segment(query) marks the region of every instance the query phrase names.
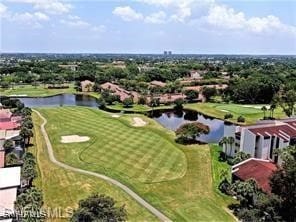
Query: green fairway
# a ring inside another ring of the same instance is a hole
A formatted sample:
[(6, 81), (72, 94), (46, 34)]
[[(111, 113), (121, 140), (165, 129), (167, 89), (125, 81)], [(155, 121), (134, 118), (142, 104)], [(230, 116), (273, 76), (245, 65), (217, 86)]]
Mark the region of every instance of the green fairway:
[[(137, 204), (132, 198), (120, 189), (111, 185), (104, 181), (93, 177), (87, 176), (67, 170), (58, 167), (49, 161), (44, 141), (40, 131), (41, 119), (33, 112), (33, 118), (35, 126), (34, 131), (34, 136), (33, 147), (30, 147), (30, 151), (36, 155), (38, 162), (39, 173), (37, 178), (34, 182), (35, 185), (43, 190), (45, 206), (53, 209), (58, 207), (64, 209), (68, 207), (75, 208), (78, 206), (78, 201), (87, 197), (92, 193), (97, 193), (109, 195), (115, 199), (119, 206), (125, 205), (128, 213), (128, 221), (156, 221), (158, 220), (145, 209)], [(55, 218), (57, 219), (51, 218), (47, 221), (68, 221), (67, 219)]]
[[(47, 128), (50, 133), (52, 141), (62, 161), (70, 162), (74, 165), (77, 160), (73, 159), (73, 156), (90, 168), (99, 170), (109, 174), (111, 173), (127, 179), (134, 179), (143, 182), (154, 182), (174, 179), (182, 176), (186, 170), (186, 162), (184, 154), (169, 141), (164, 139), (156, 133), (148, 130), (131, 127), (123, 120), (114, 118), (109, 115), (90, 109), (71, 107), (73, 108), (50, 109), (42, 109), (44, 115), (49, 121)], [(61, 136), (74, 135), (87, 136), (92, 139), (84, 143), (74, 143), (66, 144), (60, 143)]]
[(74, 84), (69, 84), (69, 88), (63, 89), (51, 89), (45, 88), (43, 84), (42, 85), (36, 86), (37, 87), (30, 85), (17, 85), (10, 89), (5, 89), (7, 90), (1, 89), (0, 90), (0, 94), (3, 95), (10, 96), (12, 95), (17, 96), (22, 95), (20, 96), (39, 97), (50, 96), (65, 93), (75, 93)]
[[(257, 105), (259, 104), (253, 105), (232, 104), (216, 103), (194, 103), (190, 104), (186, 104), (184, 108), (188, 108), (193, 109), (210, 116), (222, 119), (224, 119), (224, 114), (229, 113), (233, 114), (233, 118), (229, 119), (231, 121), (236, 123), (237, 121), (237, 117), (241, 116), (245, 117), (246, 121), (247, 124), (251, 124), (256, 122), (258, 120), (263, 118), (263, 112), (260, 108), (264, 105)], [(274, 113), (274, 117), (277, 118), (283, 118), (287, 115), (285, 115), (280, 107), (279, 107), (275, 109)], [(266, 116), (268, 116), (270, 111), (266, 111)]]
[[(131, 124), (135, 115), (123, 115), (118, 118), (114, 118), (108, 113), (93, 109), (78, 107), (65, 107), (61, 108), (37, 109), (49, 120), (46, 128), (53, 146), (56, 157), (61, 161), (73, 166), (92, 171), (103, 173), (119, 180), (128, 185), (143, 197), (173, 220), (178, 221), (233, 221), (233, 217), (225, 210), (230, 202), (216, 193), (213, 185), (211, 157), (209, 146), (205, 145), (183, 146), (177, 144), (173, 141), (174, 133), (163, 128), (153, 120), (143, 116), (141, 118), (149, 124), (144, 127), (133, 127)], [(91, 137), (88, 142), (64, 144), (60, 142), (61, 136), (74, 134)]]

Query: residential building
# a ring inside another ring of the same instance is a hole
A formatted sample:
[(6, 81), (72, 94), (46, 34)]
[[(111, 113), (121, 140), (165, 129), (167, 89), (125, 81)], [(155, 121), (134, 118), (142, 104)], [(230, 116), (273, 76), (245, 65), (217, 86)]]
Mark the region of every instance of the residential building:
[(268, 160), (257, 159), (255, 158), (251, 158), (237, 164), (232, 167), (232, 177), (234, 181), (237, 180), (245, 181), (250, 179), (254, 179), (257, 183), (258, 186), (264, 191), (268, 193), (272, 192), (271, 191), (271, 188), (269, 184), (269, 180), (273, 173), (277, 170), (277, 165), (272, 162)]
[(0, 130), (11, 130), (18, 129), (20, 127), (20, 123), (22, 119), (21, 116), (14, 116), (10, 110), (8, 109), (3, 109), (2, 105), (1, 107), (0, 105)]
[(69, 64), (65, 65), (61, 64), (62, 65), (57, 65), (61, 68), (68, 69), (72, 71), (77, 71), (78, 67), (78, 65), (74, 64)]
[(94, 85), (95, 83), (91, 81), (87, 80), (83, 80), (85, 81), (81, 81), (80, 86), (81, 84), (81, 91), (84, 92), (92, 92), (93, 90)]
[(21, 167), (11, 167), (9, 168), (0, 168), (0, 218), (3, 217), (8, 214), (12, 214), (14, 211), (14, 204), (16, 200), (17, 196), (17, 190), (21, 183)]
[(135, 101), (133, 102), (137, 102), (140, 96), (140, 94), (134, 91), (129, 91), (122, 88), (118, 85), (113, 83), (107, 82), (105, 83), (100, 85), (100, 87), (104, 90), (109, 90), (114, 93), (114, 94), (119, 96), (121, 101), (122, 101), (127, 98), (131, 98)]
[[(252, 157), (265, 160), (270, 160), (281, 165), (281, 161), (276, 151), (277, 149), (281, 149), (290, 145), (296, 145), (296, 117), (292, 118), (279, 120), (268, 120), (260, 121), (254, 125), (244, 126), (240, 126), (229, 128), (229, 127), (224, 129), (224, 137), (233, 137), (235, 142), (232, 144), (223, 144), (223, 148), (226, 153), (230, 156), (234, 156), (237, 152), (241, 151), (250, 154)], [(231, 145), (233, 149), (225, 149)]]

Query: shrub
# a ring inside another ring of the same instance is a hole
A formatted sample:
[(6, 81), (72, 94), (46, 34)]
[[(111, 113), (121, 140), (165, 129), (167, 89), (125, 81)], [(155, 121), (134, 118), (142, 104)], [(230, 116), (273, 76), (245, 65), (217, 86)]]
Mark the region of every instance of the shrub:
[(229, 119), (233, 118), (233, 115), (231, 113), (227, 113), (224, 115), (224, 119)]
[(237, 119), (237, 122), (245, 122), (245, 118), (243, 116), (239, 116)]

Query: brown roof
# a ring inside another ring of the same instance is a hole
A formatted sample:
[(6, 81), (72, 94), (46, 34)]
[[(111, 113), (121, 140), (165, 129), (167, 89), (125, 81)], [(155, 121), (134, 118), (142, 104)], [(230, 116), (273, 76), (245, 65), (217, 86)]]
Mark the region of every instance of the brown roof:
[(217, 84), (215, 85), (207, 85), (193, 86), (183, 87), (187, 90), (191, 90), (200, 91), (205, 87), (220, 89), (224, 89), (227, 88), (228, 85), (226, 84)]
[(126, 90), (115, 84), (109, 82), (105, 82), (107, 83), (101, 84), (101, 88), (112, 91), (114, 94), (119, 96), (121, 101), (125, 100), (124, 99), (132, 97), (136, 102), (140, 96), (139, 93), (138, 93), (134, 91), (130, 91)]
[(271, 192), (271, 188), (269, 184), (270, 178), (273, 173), (273, 172), (277, 170), (277, 167), (274, 163), (265, 161), (263, 160), (255, 159), (251, 159), (244, 161), (241, 163), (234, 166), (233, 167), (233, 174), (241, 180), (245, 181), (246, 180), (250, 179), (254, 179), (262, 190), (269, 193)]
[(151, 81), (150, 84), (155, 86), (164, 87), (166, 86), (166, 83), (159, 81)]
[(296, 137), (296, 129), (292, 127), (287, 124), (288, 125), (280, 125), (268, 126), (264, 126), (256, 128), (250, 128), (249, 130), (256, 135), (258, 135), (267, 136), (265, 137), (276, 135), (276, 136), (281, 138), (285, 141), (289, 140), (288, 139), (287, 137)]

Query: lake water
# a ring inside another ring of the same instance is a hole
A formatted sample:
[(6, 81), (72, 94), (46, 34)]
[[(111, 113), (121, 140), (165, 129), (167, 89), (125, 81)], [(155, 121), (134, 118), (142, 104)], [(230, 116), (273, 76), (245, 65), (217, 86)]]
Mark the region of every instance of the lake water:
[[(216, 143), (220, 141), (224, 134), (224, 130), (232, 129), (235, 125), (228, 124), (221, 120), (205, 116), (195, 111), (187, 110), (177, 112), (172, 110), (155, 110), (149, 114), (150, 116), (166, 128), (174, 131), (183, 124), (189, 122), (198, 121), (209, 126), (210, 130), (210, 133), (206, 135), (201, 135), (197, 140), (208, 143)], [(28, 107), (45, 107), (68, 106), (79, 106), (94, 107), (98, 107), (98, 102), (96, 98), (86, 95), (64, 94), (49, 97), (31, 98), (27, 97), (23, 98), (18, 98)]]
[(97, 99), (91, 96), (85, 95), (66, 94), (63, 94), (54, 96), (47, 97), (43, 97), (31, 98), (32, 97), (17, 98), (22, 102), (28, 107), (44, 107), (65, 106), (81, 106), (94, 107), (98, 107)]
[(187, 110), (177, 112), (172, 110), (168, 111), (160, 110), (154, 110), (152, 116), (153, 120), (154, 119), (166, 128), (174, 131), (178, 128), (185, 123), (187, 123), (197, 121), (209, 126), (210, 129), (210, 133), (206, 135), (202, 135), (199, 137), (197, 137), (197, 140), (202, 142), (211, 143), (217, 143), (220, 141), (224, 134), (224, 130), (227, 130), (227, 128), (231, 128), (236, 127), (233, 125), (225, 122), (221, 120), (205, 116), (195, 111)]

